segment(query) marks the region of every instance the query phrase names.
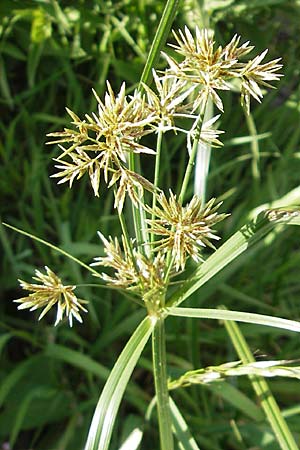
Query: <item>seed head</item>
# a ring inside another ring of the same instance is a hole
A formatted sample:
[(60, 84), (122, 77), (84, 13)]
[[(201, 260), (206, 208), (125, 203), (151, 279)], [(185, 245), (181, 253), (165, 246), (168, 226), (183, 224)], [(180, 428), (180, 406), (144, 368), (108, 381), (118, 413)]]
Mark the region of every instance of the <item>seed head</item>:
[(151, 126), (155, 129), (165, 131), (173, 129), (175, 132), (177, 129), (173, 120), (177, 117), (193, 117), (191, 114), (191, 109), (192, 105), (188, 104), (184, 104), (184, 100), (189, 96), (194, 89), (193, 85), (188, 86), (186, 81), (178, 79), (178, 78), (165, 74), (161, 77), (158, 76), (155, 70), (152, 70), (153, 76), (157, 93), (145, 84), (143, 84), (147, 98), (147, 106), (155, 118)]
[(141, 199), (143, 199), (143, 193), (145, 189), (153, 193), (156, 187), (149, 181), (142, 176), (120, 165), (120, 169), (113, 173), (109, 187), (118, 182), (118, 188), (116, 192), (115, 197), (114, 207), (117, 208), (119, 213), (122, 212), (126, 195), (127, 194), (136, 208), (141, 203)]
[(184, 80), (198, 86), (198, 92), (192, 109), (195, 110), (206, 102), (210, 97), (219, 110), (223, 111), (223, 104), (217, 90), (230, 90), (231, 86), (230, 81), (237, 77), (241, 82), (241, 103), (249, 114), (250, 104), (250, 96), (260, 101), (263, 95), (259, 86), (272, 87), (267, 81), (273, 81), (278, 80), (282, 76), (276, 73), (282, 66), (278, 63), (280, 59), (273, 60), (265, 64), (260, 64), (267, 52), (267, 50), (248, 62), (244, 62), (239, 59), (246, 56), (254, 47), (249, 45), (249, 41), (239, 46), (240, 36), (234, 35), (231, 41), (223, 48), (220, 46), (215, 49), (215, 45), (212, 34), (206, 29), (202, 30), (196, 28), (194, 37), (186, 26), (183, 33), (180, 29), (177, 33), (173, 32), (177, 44), (170, 44), (175, 50), (179, 54), (183, 57), (182, 61), (178, 62), (173, 58), (163, 53), (169, 65), (168, 72), (180, 80)]
[[(210, 119), (211, 120), (206, 121), (202, 124), (199, 137), (199, 141), (205, 144), (207, 144), (213, 147), (218, 147), (223, 146), (223, 143), (218, 139), (219, 135), (224, 133), (224, 131), (213, 128), (213, 126), (218, 119), (219, 119), (220, 115), (217, 115)], [(196, 120), (193, 126), (187, 135), (187, 146), (190, 153), (192, 146), (192, 142), (198, 134), (197, 126), (197, 122)]]
[(66, 129), (61, 132), (48, 134), (55, 139), (48, 143), (71, 143), (70, 148), (64, 148), (61, 144), (62, 154), (54, 160), (59, 164), (55, 166), (60, 170), (53, 177), (61, 178), (60, 183), (68, 182), (71, 188), (74, 179), (79, 179), (88, 172), (95, 196), (99, 196), (100, 174), (102, 170), (104, 174), (104, 181), (109, 184), (109, 178), (122, 164), (126, 166), (128, 153), (142, 153), (155, 154), (153, 150), (139, 143), (140, 138), (151, 132), (150, 125), (155, 118), (145, 106), (145, 101), (139, 93), (129, 98), (125, 93), (125, 83), (122, 84), (119, 94), (115, 95), (109, 83), (107, 83), (107, 90), (103, 103), (94, 90), (93, 91), (98, 103), (98, 111), (90, 116), (86, 114), (83, 121), (76, 114), (69, 110), (67, 111), (73, 119), (73, 123), (77, 129), (76, 131)]
[(199, 197), (193, 195), (192, 199), (184, 208), (171, 191), (168, 200), (163, 192), (156, 198), (160, 206), (156, 206), (152, 212), (156, 217), (156, 219), (148, 219), (149, 231), (162, 238), (155, 242), (155, 251), (171, 251), (175, 264), (176, 271), (185, 267), (187, 256), (191, 256), (193, 260), (197, 262), (201, 261), (201, 251), (203, 247), (208, 246), (215, 248), (209, 240), (218, 240), (219, 238), (211, 227), (225, 218), (228, 214), (217, 214), (216, 210), (220, 207), (221, 203), (214, 205), (216, 199), (211, 199), (208, 203), (203, 206)]
[(99, 235), (104, 245), (104, 251), (107, 256), (95, 258), (95, 262), (90, 265), (95, 266), (100, 265), (114, 269), (114, 273), (112, 276), (105, 273), (101, 274), (102, 279), (107, 282), (110, 286), (129, 291), (136, 295), (142, 299), (149, 312), (153, 313), (159, 309), (163, 303), (166, 289), (166, 284), (164, 280), (165, 262), (165, 256), (159, 252), (154, 258), (144, 256), (135, 248), (133, 239), (128, 244), (122, 235), (122, 247), (116, 237), (107, 239), (99, 231)]
[(259, 85), (272, 88), (274, 87), (270, 84), (266, 81), (278, 81), (282, 75), (275, 73), (283, 66), (277, 62), (279, 62), (281, 58), (276, 59), (264, 64), (260, 64), (268, 52), (267, 48), (262, 54), (257, 56), (252, 60), (251, 60), (240, 70), (241, 80), (241, 103), (248, 113), (250, 112), (250, 96), (254, 98), (260, 103), (263, 97), (263, 93)]
[(64, 286), (60, 278), (45, 265), (46, 274), (44, 274), (38, 270), (35, 271), (36, 276), (32, 278), (42, 284), (34, 284), (19, 280), (21, 287), (26, 290), (31, 292), (27, 297), (23, 297), (13, 301), (19, 304), (18, 309), (23, 309), (30, 308), (30, 312), (39, 308), (44, 308), (39, 317), (39, 320), (55, 305), (57, 304), (57, 310), (55, 326), (62, 320), (64, 314), (68, 317), (70, 326), (72, 327), (73, 321), (73, 317), (80, 322), (82, 322), (80, 311), (88, 312), (81, 304), (87, 303), (87, 301), (76, 298), (74, 291), (77, 286)]

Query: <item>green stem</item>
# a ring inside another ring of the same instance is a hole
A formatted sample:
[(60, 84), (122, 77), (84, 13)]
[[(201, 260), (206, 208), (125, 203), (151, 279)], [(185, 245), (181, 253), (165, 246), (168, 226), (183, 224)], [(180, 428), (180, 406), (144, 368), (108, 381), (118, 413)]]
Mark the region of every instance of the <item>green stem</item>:
[[(253, 388), (261, 403), (261, 405), (272, 428), (278, 442), (282, 450), (297, 450), (298, 447), (282, 414), (275, 399), (272, 394), (267, 383), (263, 377), (254, 375), (249, 375)], [(255, 361), (247, 343), (238, 326), (235, 322), (230, 322), (226, 321), (225, 326), (237, 353), (244, 364), (249, 364)]]
[(184, 178), (182, 184), (181, 190), (179, 196), (179, 202), (181, 202), (182, 204), (186, 191), (194, 166), (195, 160), (197, 153), (199, 140), (201, 135), (201, 130), (203, 122), (203, 119), (205, 112), (207, 104), (207, 99), (203, 104), (198, 118), (197, 120), (196, 131), (192, 149), (189, 158)]
[[(146, 224), (144, 211), (143, 211), (141, 206), (137, 209), (132, 202), (132, 212), (135, 234), (137, 242), (137, 246), (140, 252), (143, 253), (146, 247), (142, 245), (148, 242), (147, 231), (147, 224)], [(129, 169), (134, 172), (135, 170), (135, 154), (130, 152), (129, 159)], [(147, 249), (146, 252), (147, 254)]]
[(155, 65), (159, 57), (160, 51), (165, 43), (174, 19), (179, 4), (179, 0), (168, 0), (167, 2), (157, 30), (151, 46), (149, 54), (141, 77), (139, 88), (141, 91), (142, 87), (142, 83), (148, 84), (151, 77), (151, 70)]
[[(158, 133), (156, 147), (155, 169), (154, 178), (154, 184), (155, 188), (157, 188), (158, 186), (159, 181), (160, 163), (162, 140), (163, 133), (161, 129), (160, 129)], [(152, 206), (152, 210), (154, 210), (156, 205), (157, 193), (157, 189), (156, 189), (155, 189), (153, 195)], [(154, 240), (154, 233), (151, 233), (151, 237), (150, 238), (152, 243)], [(155, 215), (153, 211), (151, 218), (153, 220), (155, 219)]]
[(245, 116), (248, 129), (250, 134), (252, 138), (250, 145), (252, 154), (252, 161), (251, 165), (253, 180), (253, 194), (255, 205), (259, 199), (260, 193), (260, 182), (261, 178), (260, 169), (260, 152), (259, 141), (257, 135), (257, 131), (255, 123), (252, 115), (245, 112)]
[(173, 450), (174, 448), (172, 432), (171, 425), (172, 427), (167, 380), (166, 350), (165, 343), (165, 336), (164, 319), (160, 318), (155, 325), (152, 335), (152, 347), (153, 365), (155, 388), (156, 393), (157, 407), (159, 427), (161, 450)]
[(245, 116), (247, 124), (248, 129), (252, 139), (250, 144), (252, 152), (252, 173), (254, 180), (257, 184), (259, 184), (260, 178), (260, 172), (259, 168), (260, 158), (260, 151), (259, 144), (257, 136), (257, 131), (255, 123), (252, 115), (250, 114), (245, 113)]
[(133, 255), (133, 251), (132, 246), (130, 241), (130, 237), (128, 232), (125, 219), (123, 213), (118, 211), (118, 215), (122, 231), (122, 236), (124, 237), (125, 243), (129, 252), (130, 252), (132, 259), (132, 261), (135, 261), (135, 259)]

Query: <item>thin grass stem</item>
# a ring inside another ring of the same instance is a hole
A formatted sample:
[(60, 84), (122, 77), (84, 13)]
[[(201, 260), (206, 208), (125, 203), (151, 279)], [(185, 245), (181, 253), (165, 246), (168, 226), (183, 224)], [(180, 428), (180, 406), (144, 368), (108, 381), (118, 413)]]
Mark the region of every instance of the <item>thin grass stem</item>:
[(260, 149), (258, 136), (256, 126), (253, 117), (252, 113), (247, 114), (245, 111), (245, 116), (247, 125), (251, 139), (250, 145), (252, 156), (251, 168), (253, 180), (254, 194), (254, 198), (259, 199), (260, 194), (259, 190), (261, 177), (260, 170)]
[[(146, 241), (145, 240), (145, 231), (147, 230), (147, 226), (145, 220), (145, 216), (141, 211), (141, 207), (137, 208), (132, 202), (132, 213), (135, 235), (136, 239), (138, 248), (141, 253), (144, 253), (144, 248), (145, 248), (142, 244), (148, 242)], [(130, 153), (129, 160), (129, 169), (134, 172), (135, 170), (135, 155), (132, 153)]]
[(143, 90), (142, 83), (148, 84), (150, 80), (151, 76), (151, 69), (155, 66), (159, 56), (161, 48), (163, 47), (165, 43), (174, 19), (175, 15), (179, 5), (179, 0), (168, 0), (167, 2), (157, 30), (151, 46), (147, 60), (141, 77), (139, 86), (139, 90)]
[[(160, 161), (161, 153), (162, 139), (163, 133), (161, 129), (159, 129), (156, 146), (155, 170), (154, 177), (154, 184), (155, 188), (159, 187), (158, 186), (160, 170)], [(152, 208), (152, 210), (154, 210), (156, 205), (157, 194), (157, 190), (156, 188), (153, 193)], [(152, 243), (154, 240), (154, 233), (151, 233), (150, 240)], [(155, 220), (155, 215), (153, 211), (151, 218), (151, 220)]]
[(3, 222), (2, 224), (7, 227), (16, 231), (19, 233), (29, 237), (34, 240), (41, 243), (46, 246), (65, 256), (83, 267), (94, 275), (98, 277), (100, 277), (100, 273), (98, 272), (94, 269), (75, 257), (69, 253), (51, 243), (40, 238), (32, 234), (13, 226), (9, 224)]
[(203, 125), (203, 120), (207, 104), (207, 99), (203, 104), (197, 120), (196, 129), (193, 145), (189, 158), (181, 189), (179, 196), (179, 202), (183, 202), (190, 178), (193, 170), (198, 149), (198, 145), (201, 133), (202, 123)]
[[(297, 450), (298, 447), (290, 430), (267, 383), (263, 377), (255, 375), (249, 375), (253, 388), (260, 401), (261, 405), (282, 450)], [(245, 339), (238, 326), (235, 322), (226, 321), (224, 324), (230, 338), (239, 357), (245, 365), (254, 362), (255, 360)]]
[(164, 323), (164, 319), (158, 319), (155, 325), (152, 335), (152, 346), (153, 368), (157, 405), (158, 418), (161, 450), (173, 450), (174, 448), (172, 430), (172, 426), (167, 379), (165, 331)]

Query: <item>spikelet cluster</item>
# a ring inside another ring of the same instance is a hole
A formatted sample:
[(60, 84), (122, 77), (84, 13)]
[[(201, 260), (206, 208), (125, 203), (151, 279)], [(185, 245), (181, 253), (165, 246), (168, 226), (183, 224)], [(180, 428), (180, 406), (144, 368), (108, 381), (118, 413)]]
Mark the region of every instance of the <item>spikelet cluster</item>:
[(217, 223), (223, 220), (228, 214), (218, 214), (217, 211), (222, 203), (215, 204), (215, 199), (212, 199), (203, 206), (200, 198), (194, 195), (192, 199), (186, 206), (182, 205), (171, 191), (168, 199), (163, 192), (157, 198), (158, 204), (152, 212), (156, 219), (148, 219), (149, 231), (160, 238), (155, 241), (155, 251), (170, 251), (174, 260), (175, 271), (184, 270), (187, 259), (189, 255), (196, 263), (202, 261), (201, 253), (204, 247), (208, 246), (215, 249), (212, 240), (219, 240), (212, 227)]
[(117, 237), (106, 239), (99, 231), (98, 233), (104, 245), (105, 256), (95, 258), (95, 262), (91, 265), (108, 267), (114, 270), (113, 276), (105, 273), (102, 274), (102, 279), (108, 283), (112, 287), (130, 291), (132, 293), (142, 300), (148, 310), (149, 314), (156, 312), (162, 307), (164, 302), (166, 289), (166, 284), (164, 280), (165, 262), (165, 256), (158, 252), (156, 256), (152, 258), (146, 256), (137, 250), (133, 241), (127, 243), (123, 236), (121, 246)]
[(186, 26), (184, 31), (172, 32), (177, 44), (170, 44), (182, 58), (180, 62), (163, 52), (163, 54), (169, 65), (169, 73), (181, 80), (185, 80), (195, 86), (197, 93), (193, 108), (195, 110), (210, 98), (219, 110), (223, 112), (223, 104), (218, 91), (231, 89), (230, 81), (234, 79), (239, 80), (241, 88), (241, 103), (249, 114), (250, 108), (250, 97), (254, 97), (259, 103), (263, 97), (262, 87), (273, 87), (267, 82), (280, 80), (281, 75), (277, 73), (282, 66), (279, 62), (281, 58), (261, 64), (268, 51), (266, 50), (251, 60), (244, 62), (243, 58), (251, 52), (254, 47), (249, 45), (249, 41), (239, 46), (241, 37), (236, 34), (226, 46), (216, 48), (212, 34), (207, 30), (195, 29), (195, 37)]
[[(108, 82), (104, 103), (94, 91), (98, 104), (98, 112), (91, 115), (86, 114), (82, 121), (75, 113), (68, 109), (67, 111), (73, 120), (72, 124), (75, 126), (76, 130), (65, 129), (61, 132), (47, 134), (53, 139), (49, 143), (58, 143), (62, 151), (61, 155), (55, 159), (58, 172), (52, 176), (59, 179), (59, 183), (68, 182), (71, 187), (75, 179), (79, 179), (86, 173), (88, 173), (95, 196), (99, 196), (100, 178), (102, 173), (106, 184), (113, 185), (112, 176), (126, 168), (129, 153), (138, 153), (155, 154), (154, 150), (143, 145), (139, 142), (142, 136), (150, 133), (149, 124), (155, 119), (146, 107), (141, 95), (137, 93), (129, 99), (125, 92), (125, 83), (123, 83), (119, 92), (116, 96)], [(68, 148), (62, 147), (66, 143), (70, 144)]]
[(46, 266), (45, 268), (46, 273), (36, 270), (36, 276), (32, 278), (41, 284), (34, 284), (19, 280), (21, 287), (25, 290), (31, 292), (28, 296), (20, 298), (14, 301), (20, 304), (17, 309), (25, 309), (29, 308), (31, 312), (40, 308), (44, 308), (39, 317), (39, 321), (54, 305), (57, 309), (55, 324), (56, 325), (63, 320), (64, 315), (68, 318), (71, 328), (73, 324), (73, 318), (80, 322), (83, 322), (79, 312), (88, 312), (83, 306), (88, 301), (78, 299), (74, 293), (76, 286), (64, 285), (58, 276)]

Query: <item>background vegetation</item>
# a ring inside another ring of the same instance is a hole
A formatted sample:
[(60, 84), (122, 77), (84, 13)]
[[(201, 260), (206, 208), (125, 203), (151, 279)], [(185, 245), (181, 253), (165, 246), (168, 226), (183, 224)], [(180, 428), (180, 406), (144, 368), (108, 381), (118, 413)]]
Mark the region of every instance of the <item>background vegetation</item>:
[[(2, 0), (0, 6), (0, 112), (1, 116), (0, 173), (1, 217), (4, 221), (54, 243), (87, 263), (102, 252), (96, 233), (99, 228), (106, 235), (119, 233), (116, 217), (113, 213), (111, 193), (100, 193), (100, 200), (92, 196), (88, 183), (75, 184), (72, 190), (49, 179), (57, 149), (45, 146), (45, 134), (69, 124), (65, 111), (65, 105), (80, 115), (93, 110), (95, 103), (91, 88), (103, 95), (107, 78), (117, 91), (123, 79), (133, 89), (138, 82), (165, 3), (157, 0), (111, 1)], [(71, 284), (87, 284), (93, 281), (88, 274), (53, 251), (1, 226), (0, 235), (2, 245), (0, 306), (1, 310), (0, 427), (0, 446), (17, 450), (79, 450), (83, 448), (93, 411), (110, 369), (143, 313), (125, 299), (109, 291), (84, 287), (80, 288), (80, 296), (90, 300), (90, 313), (84, 317), (84, 325), (53, 327), (51, 314), (38, 323), (30, 312), (17, 312), (13, 299), (19, 296), (17, 278), (30, 280), (36, 267), (48, 266)], [(173, 27), (209, 26), (215, 30), (216, 41), (223, 45), (236, 33), (255, 45), (257, 53), (268, 47), (270, 60), (282, 56), (284, 77), (276, 90), (269, 92), (262, 105), (254, 104), (248, 121), (231, 93), (223, 95), (225, 113), (219, 128), (226, 130), (223, 140), (225, 148), (213, 150), (207, 195), (224, 200), (223, 210), (233, 214), (218, 227), (223, 237), (231, 236), (249, 217), (250, 211), (264, 203), (274, 201), (299, 186), (300, 154), (300, 44), (299, 40), (300, 2), (283, 0), (249, 1), (237, 0), (183, 1)], [(295, 319), (300, 319), (299, 294), (299, 235), (293, 226), (264, 241), (255, 251), (246, 254), (206, 286), (200, 299), (196, 293), (189, 302), (194, 306), (223, 304), (230, 308)], [(258, 448), (278, 449), (269, 426), (258, 413), (252, 414), (244, 398), (234, 397), (219, 388), (197, 387), (178, 390), (173, 394), (202, 449), (212, 450)], [(218, 364), (238, 359), (222, 324), (209, 321), (178, 320), (171, 318), (167, 322), (168, 358), (172, 375), (176, 376), (178, 371)], [(121, 408), (111, 447), (117, 450), (135, 426), (144, 426), (143, 449), (158, 449), (158, 434), (155, 415), (146, 420), (145, 415), (153, 394), (150, 347), (147, 347), (139, 363)], [(257, 359), (299, 359), (299, 335), (253, 325), (242, 325), (241, 329)], [(269, 386), (300, 443), (300, 394), (298, 381), (273, 379)], [(182, 174), (185, 143), (172, 135), (163, 154), (165, 188), (176, 182)], [(254, 397), (250, 382), (242, 378), (231, 385), (253, 401)], [(300, 205), (299, 190), (294, 192), (294, 203)]]

